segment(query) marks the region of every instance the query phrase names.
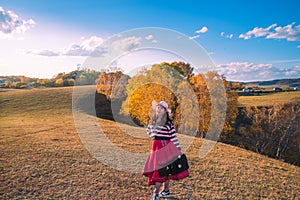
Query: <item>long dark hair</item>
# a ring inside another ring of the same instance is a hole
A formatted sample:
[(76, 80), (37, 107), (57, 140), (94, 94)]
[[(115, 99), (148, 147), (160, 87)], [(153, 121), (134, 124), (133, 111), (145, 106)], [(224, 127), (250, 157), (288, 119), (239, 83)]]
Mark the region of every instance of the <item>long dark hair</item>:
[(169, 114), (165, 108), (164, 108), (166, 112), (161, 116), (161, 117), (156, 114), (156, 112), (151, 116), (149, 124), (153, 125), (154, 126), (164, 126), (167, 122), (167, 121), (171, 120)]

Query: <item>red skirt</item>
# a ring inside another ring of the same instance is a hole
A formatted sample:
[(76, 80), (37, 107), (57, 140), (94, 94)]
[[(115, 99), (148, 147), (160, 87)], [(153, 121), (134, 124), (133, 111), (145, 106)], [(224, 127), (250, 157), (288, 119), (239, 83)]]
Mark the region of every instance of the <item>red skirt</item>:
[(178, 150), (178, 149), (171, 140), (153, 140), (152, 145), (152, 149), (150, 154), (148, 157), (143, 170), (142, 174), (148, 177), (148, 184), (150, 185), (154, 185), (156, 181), (157, 182), (164, 182), (168, 180), (179, 180), (189, 176), (189, 174), (188, 170), (186, 170), (177, 174), (171, 175), (167, 177), (163, 177), (159, 176), (158, 169), (163, 168), (166, 164), (170, 163), (176, 159), (177, 159), (178, 155), (182, 155), (182, 152)]

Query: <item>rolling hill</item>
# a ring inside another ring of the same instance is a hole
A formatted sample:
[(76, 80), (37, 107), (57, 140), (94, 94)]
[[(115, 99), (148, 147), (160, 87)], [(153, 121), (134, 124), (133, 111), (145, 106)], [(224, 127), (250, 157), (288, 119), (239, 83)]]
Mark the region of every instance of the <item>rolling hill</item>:
[(241, 82), (243, 85), (248, 86), (269, 87), (289, 87), (293, 88), (296, 87), (300, 87), (300, 78), (297, 78), (293, 79), (280, 79), (265, 81), (261, 81), (245, 82)]
[[(1, 163), (0, 167), (1, 175), (0, 195), (2, 199), (150, 199), (153, 189), (146, 184), (147, 180), (139, 172), (135, 173), (117, 170), (111, 166), (99, 161), (89, 152), (78, 134), (72, 113), (72, 87), (58, 88), (23, 90), (10, 90), (4, 89), (0, 90), (0, 147)], [(193, 142), (185, 151), (188, 157), (190, 166), (190, 177), (177, 182), (171, 182), (172, 199), (299, 199), (300, 187), (300, 168), (289, 164), (236, 147), (221, 143), (217, 143), (209, 153), (203, 158), (199, 158), (199, 149), (204, 140), (197, 138), (193, 138)], [(142, 128), (134, 127), (123, 124), (117, 124), (111, 120), (97, 119), (88, 113), (82, 113), (82, 118), (96, 120), (94, 126), (102, 129), (108, 139), (116, 146), (130, 152), (149, 152), (151, 147), (151, 140), (146, 138), (133, 137), (144, 129)], [(120, 163), (127, 162), (138, 165), (137, 160), (119, 160)], [(184, 147), (186, 136), (179, 135), (179, 139)], [(99, 145), (106, 146), (105, 142)], [(90, 128), (87, 123), (85, 128)], [(128, 132), (132, 135), (124, 134)]]

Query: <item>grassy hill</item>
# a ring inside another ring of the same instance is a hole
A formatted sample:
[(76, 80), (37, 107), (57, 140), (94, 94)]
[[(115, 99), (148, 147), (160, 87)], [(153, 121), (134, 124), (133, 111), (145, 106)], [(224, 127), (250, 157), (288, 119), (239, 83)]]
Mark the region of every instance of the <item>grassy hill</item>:
[(294, 91), (290, 92), (285, 92), (271, 93), (260, 96), (239, 96), (238, 102), (239, 100), (239, 106), (267, 106), (271, 104), (278, 103), (287, 103), (291, 101), (300, 101), (300, 91)]
[[(154, 188), (147, 186), (147, 179), (138, 173), (132, 173), (115, 170), (101, 163), (90, 154), (82, 143), (75, 127), (72, 112), (72, 87), (67, 88), (36, 89), (28, 90), (0, 90), (0, 147), (1, 163), (0, 167), (1, 177), (0, 194), (3, 199), (149, 199)], [(203, 141), (196, 138), (186, 152), (190, 166), (190, 177), (177, 182), (171, 182), (171, 191), (175, 199), (299, 199), (300, 187), (300, 168), (283, 162), (265, 157), (246, 150), (221, 143), (217, 143), (209, 154), (205, 158), (199, 159), (199, 148)], [(98, 123), (111, 141), (116, 145), (128, 151), (137, 152), (149, 152), (151, 145), (151, 139), (136, 138), (124, 134), (114, 122), (98, 118)], [(141, 129), (124, 125), (123, 130), (134, 132)], [(180, 140), (184, 141), (184, 136), (180, 136)]]
[(254, 87), (255, 86), (264, 87), (268, 88), (266, 87), (300, 87), (300, 78), (297, 78), (293, 79), (279, 79), (267, 81), (260, 81), (246, 82), (242, 82), (243, 85)]

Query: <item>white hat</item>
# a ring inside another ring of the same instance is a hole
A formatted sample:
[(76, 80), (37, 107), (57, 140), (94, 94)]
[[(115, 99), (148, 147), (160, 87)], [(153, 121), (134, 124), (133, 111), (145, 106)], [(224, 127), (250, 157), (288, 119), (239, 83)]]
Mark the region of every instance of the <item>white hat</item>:
[(155, 110), (158, 105), (160, 105), (165, 108), (168, 113), (171, 114), (171, 109), (168, 109), (168, 104), (164, 101), (160, 101), (158, 104), (156, 101), (152, 101), (152, 108)]

